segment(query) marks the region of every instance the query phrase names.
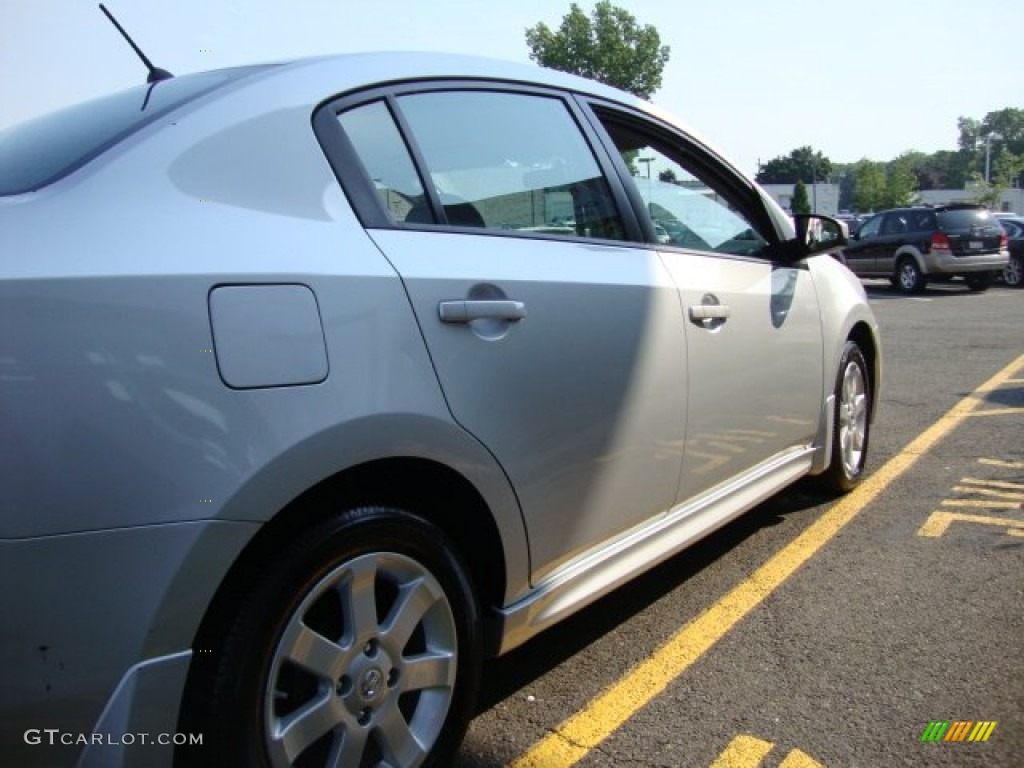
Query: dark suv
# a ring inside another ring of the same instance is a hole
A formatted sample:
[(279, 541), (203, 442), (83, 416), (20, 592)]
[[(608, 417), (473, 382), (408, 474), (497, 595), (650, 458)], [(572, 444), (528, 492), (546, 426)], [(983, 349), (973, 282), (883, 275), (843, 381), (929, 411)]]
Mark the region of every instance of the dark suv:
[(900, 208), (881, 212), (868, 219), (851, 238), (841, 257), (854, 273), (862, 277), (886, 277), (903, 293), (915, 293), (923, 290), (930, 279), (947, 279), (962, 275), (971, 291), (983, 291), (989, 288), (1008, 263), (1007, 236), (996, 218), (984, 206), (973, 204), (952, 204), (943, 206)]

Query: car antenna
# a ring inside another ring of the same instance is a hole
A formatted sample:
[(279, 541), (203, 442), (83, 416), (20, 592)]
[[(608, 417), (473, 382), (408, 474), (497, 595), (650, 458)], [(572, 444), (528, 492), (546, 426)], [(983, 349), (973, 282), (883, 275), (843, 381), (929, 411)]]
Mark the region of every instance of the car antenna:
[(99, 7), (130, 45), (142, 61), (149, 71), (147, 79), (147, 83), (154, 84), (161, 81), (173, 78), (172, 74), (166, 70), (154, 66), (110, 12), (106, 8), (103, 3), (99, 3)]

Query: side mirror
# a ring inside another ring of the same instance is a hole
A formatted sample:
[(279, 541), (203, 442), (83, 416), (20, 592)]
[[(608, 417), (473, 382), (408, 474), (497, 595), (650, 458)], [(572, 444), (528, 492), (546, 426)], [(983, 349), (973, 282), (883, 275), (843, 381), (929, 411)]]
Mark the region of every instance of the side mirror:
[(795, 214), (793, 218), (797, 233), (796, 242), (796, 249), (802, 256), (806, 256), (838, 250), (848, 244), (848, 230), (845, 223), (827, 216), (816, 214)]

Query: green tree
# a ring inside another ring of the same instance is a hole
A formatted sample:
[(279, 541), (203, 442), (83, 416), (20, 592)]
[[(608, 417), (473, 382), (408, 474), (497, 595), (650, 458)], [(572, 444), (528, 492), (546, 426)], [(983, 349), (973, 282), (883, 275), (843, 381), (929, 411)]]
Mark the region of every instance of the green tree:
[(854, 165), (853, 174), (855, 181), (855, 189), (853, 197), (854, 208), (860, 212), (868, 212), (882, 209), (885, 192), (885, 176), (883, 165), (865, 158), (859, 161)]
[(670, 48), (662, 44), (657, 29), (651, 25), (640, 26), (632, 14), (606, 0), (600, 0), (595, 6), (589, 19), (576, 3), (572, 3), (559, 28), (553, 31), (544, 22), (527, 29), (525, 33), (531, 59), (542, 66), (587, 77), (627, 91), (647, 100), (661, 87), (663, 69), (669, 58)]
[(824, 181), (832, 175), (832, 162), (820, 152), (815, 152), (811, 146), (804, 146), (794, 150), (787, 156), (781, 156), (771, 159), (759, 169), (756, 179), (759, 183), (795, 184), (798, 180), (807, 179), (812, 183)]
[(896, 207), (913, 204), (917, 198), (918, 184), (917, 176), (914, 171), (916, 155), (911, 152), (900, 156), (889, 163), (885, 169), (885, 178), (884, 191), (880, 202), (882, 207), (887, 208)]
[(798, 179), (795, 184), (790, 206), (791, 210), (794, 214), (804, 214), (811, 213), (812, 209), (806, 187), (803, 181)]

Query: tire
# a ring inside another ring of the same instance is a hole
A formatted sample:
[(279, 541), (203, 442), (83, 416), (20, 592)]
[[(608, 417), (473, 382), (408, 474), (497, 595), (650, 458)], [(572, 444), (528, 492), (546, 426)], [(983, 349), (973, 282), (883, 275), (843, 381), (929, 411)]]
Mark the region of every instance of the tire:
[(915, 259), (910, 256), (903, 256), (898, 260), (895, 273), (891, 282), (897, 289), (906, 294), (918, 293), (924, 290), (927, 284), (927, 279), (921, 272)]
[(989, 289), (994, 283), (998, 273), (994, 272), (978, 272), (966, 274), (964, 278), (968, 288), (972, 292), (983, 292)]
[(350, 510), (310, 530), (269, 563), (242, 602), (223, 645), (213, 680), (209, 682), (210, 703), (201, 727), (207, 735), (200, 755), (182, 753), (177, 764), (250, 768), (386, 765), (402, 768), (441, 766), (452, 760), (474, 711), (482, 659), (479, 613), (474, 590), (461, 561), (443, 534), (427, 521), (401, 510), (375, 507)]
[(1003, 280), (1007, 286), (1018, 288), (1024, 287), (1024, 254), (1011, 254), (1009, 263), (1005, 268), (1003, 272)]
[(818, 479), (819, 486), (828, 493), (845, 493), (856, 487), (863, 478), (867, 455), (870, 434), (871, 390), (867, 363), (858, 345), (852, 341), (846, 341), (838, 369), (834, 392), (835, 396), (831, 461), (829, 467)]

